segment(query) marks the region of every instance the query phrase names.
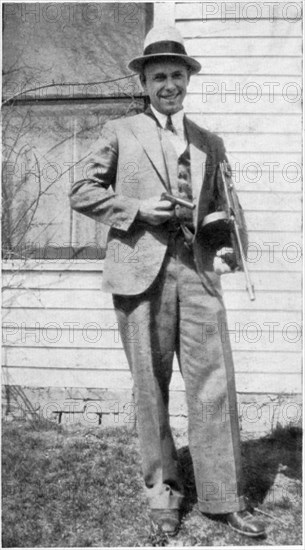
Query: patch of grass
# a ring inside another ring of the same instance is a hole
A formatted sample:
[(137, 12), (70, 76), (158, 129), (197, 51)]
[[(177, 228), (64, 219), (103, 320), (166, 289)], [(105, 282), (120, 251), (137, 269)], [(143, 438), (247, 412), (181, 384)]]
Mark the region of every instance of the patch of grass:
[[(179, 450), (179, 459), (185, 482), (186, 492), (181, 528), (177, 536), (172, 538), (167, 537), (152, 526), (142, 484), (141, 468), (137, 434), (122, 428), (107, 429), (78, 426), (68, 430), (53, 424), (43, 425), (13, 422), (3, 425), (3, 463), (2, 467), (3, 487), (3, 521), (3, 547), (63, 547), (156, 546), (239, 546), (264, 545), (266, 541), (247, 539), (230, 530), (224, 522), (203, 516), (197, 509), (192, 464), (187, 446)], [(302, 542), (298, 526), (302, 525), (301, 488), (301, 433), (281, 430), (269, 437), (243, 443), (243, 456), (246, 479), (246, 494), (255, 506), (274, 516), (274, 520), (267, 516), (260, 516), (268, 525), (268, 545), (296, 545)]]

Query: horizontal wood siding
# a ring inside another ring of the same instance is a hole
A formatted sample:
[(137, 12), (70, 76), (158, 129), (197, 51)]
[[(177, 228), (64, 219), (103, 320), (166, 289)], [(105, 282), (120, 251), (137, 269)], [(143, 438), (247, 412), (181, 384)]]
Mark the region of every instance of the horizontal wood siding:
[[(231, 337), (237, 376), (238, 391), (284, 392), (293, 386), (296, 393), (301, 393), (301, 331), (302, 209), (301, 180), (302, 146), (301, 121), (302, 41), (301, 2), (290, 4), (282, 2), (269, 4), (262, 2), (251, 3), (243, 1), (234, 3), (218, 2), (189, 3), (175, 2), (174, 21), (184, 37), (187, 51), (202, 64), (202, 71), (191, 79), (186, 109), (190, 117), (203, 127), (216, 132), (223, 138), (232, 167), (239, 196), (245, 211), (249, 234), (248, 264), (256, 291), (256, 302), (249, 303), (246, 294), (242, 292), (244, 285), (242, 274), (222, 278), (230, 328), (242, 331), (232, 332)], [(296, 329), (296, 342), (288, 344), (285, 329)], [(268, 331), (268, 321), (275, 324), (273, 337)], [(251, 334), (245, 335), (245, 327), (252, 328)]]
[[(102, 263), (84, 261), (79, 263), (45, 262), (45, 269), (34, 263), (25, 270), (15, 265), (7, 266), (3, 275), (3, 354), (4, 364), (3, 379), (5, 384), (17, 384), (29, 386), (57, 386), (103, 388), (121, 390), (131, 388), (132, 384), (113, 309), (111, 295), (101, 292)], [(257, 300), (252, 303), (248, 301), (241, 273), (224, 279), (225, 297), (228, 313), (228, 326), (216, 327), (221, 333), (221, 337), (231, 339), (235, 362), (238, 392), (264, 392), (267, 386), (270, 393), (299, 393), (301, 385), (301, 347), (300, 330), (301, 316), (300, 297), (286, 286), (293, 280), (296, 288), (300, 281), (300, 273), (293, 271), (291, 275), (283, 271), (273, 280), (269, 273), (258, 269), (252, 273), (258, 292)], [(176, 362), (171, 389), (183, 390), (183, 382)]]
[[(103, 262), (86, 261), (65, 263), (61, 261), (38, 263), (31, 261), (24, 268), (20, 262), (6, 263), (3, 273), (3, 367), (2, 381), (6, 389), (4, 401), (9, 416), (29, 415), (28, 402), (35, 413), (49, 419), (69, 424), (75, 422), (108, 426), (121, 424), (134, 425), (132, 389), (132, 381), (117, 327), (111, 296), (101, 291)], [(278, 273), (274, 283), (268, 271), (261, 271), (257, 265), (253, 273), (254, 281), (264, 299), (264, 305), (260, 308), (247, 301), (241, 274), (223, 279), (226, 299), (231, 295), (231, 307), (228, 303), (228, 327), (220, 327), (222, 338), (230, 337), (234, 356), (241, 426), (245, 432), (268, 432), (279, 422), (284, 424), (292, 419), (287, 417), (289, 411), (295, 415), (293, 420), (300, 421), (301, 366), (300, 335), (301, 312), (299, 304), (290, 302), (290, 293), (285, 290), (286, 310), (273, 308), (272, 296), (274, 292), (279, 305), (286, 285), (293, 280), (296, 287), (300, 284), (300, 272)], [(173, 426), (186, 428), (187, 417), (183, 381), (175, 360), (171, 388), (171, 413)], [(241, 312), (236, 309), (237, 299), (241, 305)], [(253, 413), (260, 416), (253, 420)]]

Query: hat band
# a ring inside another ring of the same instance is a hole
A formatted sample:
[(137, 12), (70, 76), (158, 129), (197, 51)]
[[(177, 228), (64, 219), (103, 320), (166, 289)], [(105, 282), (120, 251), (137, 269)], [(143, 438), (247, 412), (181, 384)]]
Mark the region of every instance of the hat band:
[(173, 41), (161, 41), (153, 43), (147, 46), (144, 51), (144, 55), (162, 54), (166, 53), (170, 54), (174, 54), (187, 55), (184, 46), (177, 42)]

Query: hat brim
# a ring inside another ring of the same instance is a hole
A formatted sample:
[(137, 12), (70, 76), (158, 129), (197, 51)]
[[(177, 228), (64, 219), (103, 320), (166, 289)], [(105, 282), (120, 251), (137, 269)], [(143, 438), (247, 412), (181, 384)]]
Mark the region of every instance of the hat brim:
[(185, 62), (191, 70), (191, 74), (195, 74), (201, 71), (201, 64), (194, 59), (186, 55), (180, 54), (170, 53), (166, 52), (166, 53), (151, 54), (135, 58), (128, 63), (128, 68), (134, 72), (141, 73), (143, 69), (144, 64), (150, 59), (171, 58), (176, 58), (181, 60)]

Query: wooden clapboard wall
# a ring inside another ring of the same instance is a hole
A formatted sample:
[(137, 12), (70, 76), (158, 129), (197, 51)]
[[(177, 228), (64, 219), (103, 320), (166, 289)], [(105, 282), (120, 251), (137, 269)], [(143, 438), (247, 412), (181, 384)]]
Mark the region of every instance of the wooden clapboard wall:
[(244, 2), (231, 3), (219, 2), (194, 3), (176, 2), (170, 15), (184, 36), (187, 51), (201, 62), (203, 71), (192, 79), (186, 109), (190, 116), (201, 125), (219, 134), (224, 140), (235, 175), (236, 185), (249, 227), (249, 266), (256, 291), (256, 301), (251, 304), (243, 290), (244, 282), (241, 275), (223, 278), (230, 329), (234, 331), (231, 335), (238, 375), (236, 381), (241, 392), (301, 392), (301, 207), (301, 54), (302, 42), (301, 3), (275, 3), (268, 6), (263, 2), (250, 3)]
[[(301, 140), (300, 101), (285, 97), (283, 90), (293, 93), (301, 79), (301, 21), (288, 21), (287, 16), (275, 2), (274, 21), (270, 20), (266, 11), (258, 21), (236, 20), (236, 13), (226, 13), (226, 21), (222, 21), (221, 2), (218, 11), (203, 12), (204, 3), (178, 3), (155, 4), (155, 22), (175, 22), (185, 38), (187, 51), (202, 63), (202, 72), (191, 80), (186, 110), (191, 118), (224, 138), (229, 157), (234, 170), (237, 188), (245, 210), (250, 233), (249, 266), (256, 290), (256, 301), (251, 303), (248, 299), (242, 274), (224, 277), (223, 281), (236, 371), (237, 388), (241, 401), (267, 403), (284, 395), (296, 396), (301, 393), (301, 262), (300, 258), (301, 184), (297, 171), (300, 161)], [(101, 390), (110, 407), (117, 401), (131, 398), (132, 383), (118, 333), (110, 296), (100, 292), (103, 262), (85, 261), (69, 263), (56, 261), (38, 263), (28, 262), (24, 269), (19, 262), (6, 263), (4, 274), (4, 384), (36, 388), (70, 388), (65, 397), (86, 399), (92, 389)], [(176, 364), (172, 384), (172, 413), (177, 419), (185, 415), (183, 383)], [(274, 177), (270, 179), (266, 163), (274, 163)], [(276, 83), (274, 96), (268, 96), (271, 83)], [(253, 100), (260, 89), (262, 93), (257, 102)], [(258, 424), (251, 424), (251, 429), (258, 429)], [(285, 88), (291, 81), (295, 87)], [(218, 5), (211, 3), (211, 11)]]

